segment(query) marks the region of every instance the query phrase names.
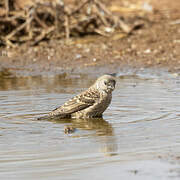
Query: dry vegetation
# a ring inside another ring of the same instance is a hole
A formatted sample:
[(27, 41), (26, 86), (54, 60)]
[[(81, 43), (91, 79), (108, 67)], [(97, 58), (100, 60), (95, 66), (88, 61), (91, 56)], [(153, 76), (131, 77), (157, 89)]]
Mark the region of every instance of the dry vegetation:
[(70, 36), (83, 35), (88, 34), (97, 33), (101, 35), (106, 36), (118, 29), (119, 29), (126, 33), (130, 33), (133, 28), (131, 28), (126, 24), (117, 16), (113, 15), (100, 0), (90, 0), (72, 1), (75, 3), (67, 3), (67, 5), (61, 0), (25, 0), (27, 1), (19, 0), (3, 0), (0, 5), (0, 39), (1, 45), (10, 46), (14, 46), (21, 43), (26, 42), (30, 42), (34, 45), (38, 43), (43, 39), (62, 38), (67, 38), (67, 40)]
[(64, 72), (79, 72), (102, 71), (98, 67), (106, 67), (103, 71), (116, 71), (116, 69), (125, 67), (142, 68), (146, 67), (165, 68), (172, 72), (180, 72), (180, 13), (179, 9), (180, 5), (180, 0), (174, 0), (173, 3), (169, 0), (163, 0), (161, 1), (153, 0), (62, 0), (2, 0), (0, 2), (0, 70), (3, 76), (15, 75), (39, 75), (43, 73), (47, 73), (58, 74)]

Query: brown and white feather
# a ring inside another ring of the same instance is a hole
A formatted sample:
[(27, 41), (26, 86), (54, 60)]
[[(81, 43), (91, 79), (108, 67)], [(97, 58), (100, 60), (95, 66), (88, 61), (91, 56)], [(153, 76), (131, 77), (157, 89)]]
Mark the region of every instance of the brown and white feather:
[[(112, 96), (112, 92), (114, 89), (115, 85), (115, 81), (113, 77), (109, 75), (105, 75), (101, 77), (100, 77), (90, 88), (78, 95), (68, 101), (63, 105), (55, 109), (48, 114), (48, 117), (53, 118), (53, 117), (64, 118), (87, 118), (102, 117), (103, 112), (105, 111), (111, 102)], [(108, 89), (104, 84), (105, 79), (112, 83), (111, 85), (113, 86), (112, 89)]]

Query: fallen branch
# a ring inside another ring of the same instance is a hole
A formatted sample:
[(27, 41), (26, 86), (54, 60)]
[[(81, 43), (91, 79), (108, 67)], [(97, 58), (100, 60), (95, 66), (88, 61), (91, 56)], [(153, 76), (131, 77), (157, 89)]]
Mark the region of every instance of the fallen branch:
[(43, 31), (35, 40), (35, 41), (31, 44), (34, 45), (38, 44), (41, 40), (45, 38), (46, 36), (47, 35), (51, 32), (55, 30), (55, 27), (52, 27), (48, 28), (48, 29)]
[[(49, 39), (53, 37), (58, 38), (63, 38), (69, 39), (71, 35), (95, 33), (99, 34), (103, 36), (109, 36), (116, 29), (120, 29), (127, 34), (131, 32), (133, 29), (122, 20), (118, 17), (113, 15), (103, 3), (98, 0), (85, 0), (79, 3), (78, 7), (71, 8), (63, 3), (58, 3), (54, 4), (50, 1), (48, 4), (44, 3), (32, 3), (31, 7), (21, 10), (17, 9), (13, 9), (14, 5), (13, 6), (14, 1), (4, 0), (4, 11), (1, 11), (0, 16), (0, 23), (4, 25), (0, 27), (0, 37), (6, 45), (13, 46), (13, 44), (22, 42), (31, 41), (34, 46), (44, 39)], [(48, 36), (51, 32), (53, 36)]]

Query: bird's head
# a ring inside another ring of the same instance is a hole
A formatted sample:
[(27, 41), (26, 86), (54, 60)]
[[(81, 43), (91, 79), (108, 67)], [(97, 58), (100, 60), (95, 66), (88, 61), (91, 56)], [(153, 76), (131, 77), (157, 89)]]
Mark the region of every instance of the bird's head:
[(96, 88), (100, 91), (105, 91), (107, 93), (111, 92), (115, 89), (116, 81), (114, 77), (110, 75), (104, 75), (100, 77), (96, 80), (96, 81), (94, 85), (95, 85)]

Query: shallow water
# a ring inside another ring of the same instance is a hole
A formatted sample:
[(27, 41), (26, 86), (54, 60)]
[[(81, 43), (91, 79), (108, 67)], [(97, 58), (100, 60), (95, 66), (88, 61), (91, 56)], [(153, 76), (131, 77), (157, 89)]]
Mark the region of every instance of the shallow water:
[[(37, 121), (36, 118), (60, 105), (65, 101), (88, 87), (97, 77), (84, 75), (75, 75), (71, 77), (64, 76), (12, 78), (8, 77), (0, 78), (0, 179), (26, 180), (33, 179), (64, 179), (113, 179), (117, 178), (130, 179), (179, 179), (179, 174), (180, 166), (176, 163), (171, 163), (167, 161), (173, 157), (179, 157), (180, 147), (180, 77), (176, 74), (167, 74), (169, 73), (156, 74), (145, 72), (133, 74), (128, 73), (124, 76), (122, 72), (117, 74), (117, 84), (116, 89), (113, 94), (113, 99), (111, 104), (104, 114), (104, 119), (87, 120)], [(76, 131), (71, 134), (64, 134), (64, 127), (69, 125), (75, 127)]]

